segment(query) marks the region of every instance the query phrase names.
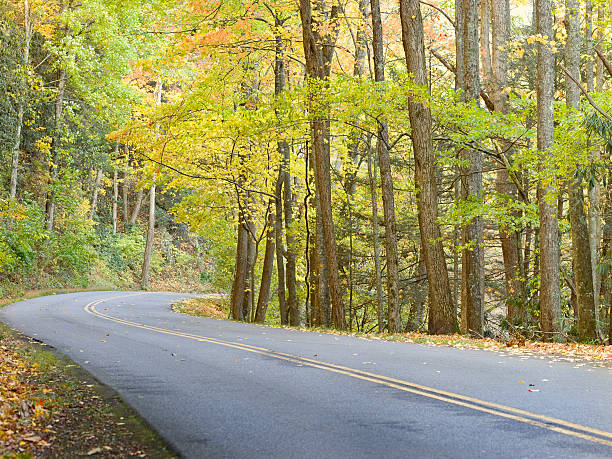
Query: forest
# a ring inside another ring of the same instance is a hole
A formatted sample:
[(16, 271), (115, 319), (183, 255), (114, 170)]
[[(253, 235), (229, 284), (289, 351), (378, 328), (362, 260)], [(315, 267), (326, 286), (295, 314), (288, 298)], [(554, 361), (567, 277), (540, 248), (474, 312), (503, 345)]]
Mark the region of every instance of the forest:
[(171, 0), (1, 0), (0, 7), (0, 165), (0, 295), (9, 296), (26, 289), (94, 287), (225, 292), (230, 318), (240, 321), (382, 333), (420, 332), (509, 339), (516, 336), (547, 341), (601, 343), (612, 340), (612, 4), (607, 0)]

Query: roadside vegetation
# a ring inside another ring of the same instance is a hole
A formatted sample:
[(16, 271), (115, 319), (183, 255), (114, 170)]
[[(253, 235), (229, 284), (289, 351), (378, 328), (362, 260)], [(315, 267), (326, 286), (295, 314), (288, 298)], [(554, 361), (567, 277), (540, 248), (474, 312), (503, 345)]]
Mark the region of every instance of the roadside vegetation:
[(0, 324), (0, 459), (88, 457), (110, 458), (129, 457), (169, 458), (175, 456), (147, 425), (109, 389), (101, 385), (69, 360), (18, 334)]

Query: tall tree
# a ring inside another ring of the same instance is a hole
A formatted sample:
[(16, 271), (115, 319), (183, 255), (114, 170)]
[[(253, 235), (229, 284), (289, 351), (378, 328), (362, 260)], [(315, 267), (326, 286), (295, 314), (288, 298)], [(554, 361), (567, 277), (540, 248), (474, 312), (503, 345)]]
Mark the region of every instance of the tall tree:
[[(345, 329), (344, 306), (339, 278), (337, 250), (331, 200), (330, 130), (329, 109), (324, 107), (326, 103), (311, 91), (311, 99), (317, 98), (318, 105), (312, 99), (310, 128), (315, 160), (315, 172), (316, 194), (320, 209), (327, 265), (327, 275), (332, 305), (332, 316), (335, 328)], [(300, 15), (302, 23), (303, 43), (307, 72), (309, 83), (315, 86), (326, 85), (331, 71), (331, 61), (334, 54), (336, 35), (334, 24), (338, 13), (337, 5), (332, 6), (330, 11), (325, 10), (324, 2), (317, 2), (315, 7), (317, 15), (313, 15), (313, 9), (310, 0), (300, 0)], [(332, 27), (332, 31), (327, 31), (320, 18), (327, 21)]]
[[(457, 328), (456, 310), (451, 295), (450, 285), (438, 220), (438, 191), (436, 163), (432, 135), (432, 119), (429, 105), (410, 96), (408, 103), (412, 141), (415, 164), (415, 182), (417, 190), (417, 205), (421, 244), (426, 267), (429, 291), (429, 307), (428, 332), (434, 334), (446, 334), (455, 332)], [(427, 70), (425, 56), (423, 21), (418, 0), (400, 0), (400, 13), (402, 29), (402, 39), (408, 71), (412, 74), (415, 84), (427, 87)]]
[[(147, 290), (150, 286), (150, 265), (153, 247), (155, 228), (156, 187), (156, 183), (154, 181), (150, 188), (149, 201), (149, 208), (148, 227), (143, 262), (141, 280), (141, 287)], [(154, 92), (154, 104), (156, 107), (161, 104), (163, 85), (161, 77), (158, 77), (156, 81)], [(159, 124), (156, 127), (156, 136), (160, 136), (159, 129)]]
[(18, 180), (20, 151), (22, 136), (23, 120), (26, 108), (27, 76), (30, 59), (30, 49), (33, 33), (33, 19), (31, 6), (29, 0), (24, 0), (23, 7), (24, 21), (24, 33), (22, 63), (24, 75), (22, 77), (22, 81), (20, 85), (21, 92), (18, 96), (17, 118), (16, 123), (16, 129), (12, 152), (11, 170), (9, 192), (9, 196), (14, 199), (16, 197)]
[(554, 58), (552, 48), (553, 27), (552, 6), (550, 0), (535, 0), (537, 24), (537, 32), (542, 39), (537, 46), (537, 142), (539, 153), (539, 162), (540, 176), (537, 188), (540, 223), (539, 233), (540, 255), (540, 325), (544, 339), (561, 339), (560, 268), (559, 231), (557, 211), (555, 204), (555, 176), (548, 158), (554, 143), (554, 115), (553, 111), (554, 95)]
[[(401, 330), (399, 294), (399, 267), (397, 243), (397, 236), (393, 184), (389, 148), (389, 137), (387, 120), (383, 118), (377, 121), (379, 125), (377, 143), (377, 151), (380, 168), (383, 209), (385, 228), (385, 246), (387, 270), (387, 294), (388, 310), (387, 319), (389, 332), (395, 333)], [(379, 0), (371, 0), (372, 28), (373, 36), (372, 43), (374, 62), (374, 69), (375, 81), (381, 84), (385, 81), (385, 63), (383, 31)]]
[[(474, 333), (482, 336), (483, 328), (483, 300), (484, 260), (483, 225), (481, 217), (475, 216), (462, 228), (462, 242), (464, 246), (462, 254), (462, 290), (461, 313), (461, 332), (466, 333)], [(463, 0), (462, 12), (463, 30), (463, 53), (465, 81), (464, 101), (478, 104), (480, 96), (478, 20), (479, 0)], [(461, 155), (468, 165), (461, 171), (461, 193), (463, 201), (474, 204), (482, 198), (482, 153), (477, 149), (464, 148)]]
[[(492, 74), (493, 78), (492, 91), (495, 110), (504, 114), (508, 113), (509, 108), (508, 79), (508, 43), (510, 31), (510, 7), (509, 0), (491, 0), (492, 40)], [(506, 289), (507, 318), (510, 324), (522, 323), (525, 318), (525, 308), (523, 294), (523, 275), (520, 262), (520, 232), (500, 226), (499, 232), (502, 248)], [(517, 186), (510, 177), (510, 173), (507, 167), (502, 167), (497, 170), (496, 183), (497, 192), (506, 196), (513, 201), (517, 201), (518, 195)], [(513, 151), (511, 142), (504, 142), (502, 154), (511, 159)], [(513, 212), (515, 219), (519, 217), (518, 212)], [(510, 164), (510, 160), (506, 160), (504, 164)]]
[[(571, 227), (572, 253), (574, 272), (574, 282), (576, 290), (577, 301), (578, 331), (580, 340), (593, 340), (596, 336), (595, 310), (592, 263), (587, 219), (584, 210), (585, 205), (582, 181), (582, 174), (577, 173), (575, 178), (569, 183), (569, 212)], [(579, 0), (566, 0), (566, 7), (565, 26), (567, 33), (567, 40), (565, 50), (565, 63), (567, 71), (578, 78), (580, 74), (580, 55), (581, 43), (579, 17)], [(566, 87), (566, 104), (571, 116), (580, 110), (580, 91), (576, 83), (566, 75), (565, 83)]]

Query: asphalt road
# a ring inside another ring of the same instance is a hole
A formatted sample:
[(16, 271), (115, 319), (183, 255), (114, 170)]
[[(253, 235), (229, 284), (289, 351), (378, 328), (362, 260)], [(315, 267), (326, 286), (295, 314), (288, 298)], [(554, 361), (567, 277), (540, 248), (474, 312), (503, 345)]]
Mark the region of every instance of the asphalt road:
[(160, 293), (88, 292), (31, 299), (1, 309), (0, 321), (62, 351), (104, 383), (111, 386), (179, 452), (186, 458), (539, 458), (612, 457), (612, 370), (598, 364), (495, 352), (389, 342), (265, 327), (183, 315), (172, 312), (169, 305), (185, 295)]

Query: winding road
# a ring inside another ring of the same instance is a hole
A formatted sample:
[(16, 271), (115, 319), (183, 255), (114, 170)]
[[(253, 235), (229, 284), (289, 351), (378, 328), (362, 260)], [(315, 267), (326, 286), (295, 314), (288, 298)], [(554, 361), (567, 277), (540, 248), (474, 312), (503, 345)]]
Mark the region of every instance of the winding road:
[(87, 292), (30, 299), (0, 309), (0, 319), (11, 327), (52, 346), (111, 387), (164, 437), (184, 458), (432, 458), (612, 458), (612, 370), (600, 364), (498, 352), (401, 343), (276, 328), (189, 316), (171, 312), (170, 304), (188, 295), (166, 293), (108, 292)]

